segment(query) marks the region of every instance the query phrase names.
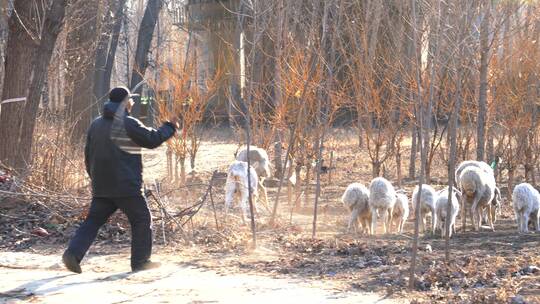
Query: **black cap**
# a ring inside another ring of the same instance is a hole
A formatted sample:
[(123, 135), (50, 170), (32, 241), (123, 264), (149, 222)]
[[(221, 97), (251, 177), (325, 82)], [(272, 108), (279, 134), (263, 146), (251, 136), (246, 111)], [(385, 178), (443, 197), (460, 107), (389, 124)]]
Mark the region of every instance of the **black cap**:
[(118, 102), (116, 103), (122, 102), (127, 97), (140, 96), (137, 94), (131, 94), (128, 88), (123, 86), (119, 86), (121, 87), (116, 87), (112, 89), (109, 93), (109, 100), (112, 102)]

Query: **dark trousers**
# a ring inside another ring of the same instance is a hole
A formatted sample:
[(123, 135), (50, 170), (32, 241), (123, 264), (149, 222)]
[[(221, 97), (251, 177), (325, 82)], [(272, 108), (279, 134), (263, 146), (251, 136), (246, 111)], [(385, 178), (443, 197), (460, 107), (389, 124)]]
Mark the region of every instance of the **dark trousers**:
[(93, 197), (88, 216), (79, 228), (70, 242), (67, 250), (75, 256), (80, 262), (95, 239), (99, 228), (106, 223), (110, 216), (118, 209), (126, 214), (130, 223), (132, 232), (131, 253), (131, 266), (136, 267), (149, 260), (151, 255), (152, 243), (151, 215), (145, 198), (141, 196), (134, 197), (110, 198), (101, 198)]

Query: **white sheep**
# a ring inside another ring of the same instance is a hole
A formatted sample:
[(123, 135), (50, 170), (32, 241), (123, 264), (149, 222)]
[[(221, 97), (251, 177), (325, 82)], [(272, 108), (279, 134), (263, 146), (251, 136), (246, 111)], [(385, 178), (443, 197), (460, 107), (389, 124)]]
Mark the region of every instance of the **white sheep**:
[[(257, 173), (259, 178), (266, 178), (271, 176), (270, 163), (269, 158), (267, 153), (264, 149), (254, 146), (250, 146), (249, 157), (250, 161), (250, 165), (255, 169)], [(247, 162), (248, 158), (248, 153), (247, 148), (238, 152), (236, 156), (236, 160), (239, 161)]]
[(369, 190), (363, 185), (359, 183), (351, 183), (346, 189), (341, 199), (344, 205), (351, 213), (348, 225), (347, 233), (348, 231), (349, 233), (353, 225), (356, 233), (358, 224), (362, 225), (361, 232), (370, 234), (371, 216), (371, 212), (369, 206)]
[[(245, 222), (245, 216), (250, 214), (249, 205), (248, 181), (247, 170), (248, 166), (246, 162), (238, 161), (234, 161), (229, 167), (226, 182), (225, 189), (226, 193), (225, 198), (226, 213), (232, 206), (232, 204), (236, 197), (240, 202), (240, 206), (243, 212), (242, 217), (243, 222)], [(256, 203), (258, 195), (258, 177), (254, 168), (250, 166), (250, 182), (254, 212), (258, 209)]]
[(394, 188), (390, 182), (381, 176), (371, 181), (370, 188), (369, 205), (372, 213), (371, 234), (376, 234), (376, 224), (378, 215), (381, 215), (383, 220), (383, 230), (385, 234), (392, 221), (392, 216), (393, 210), (396, 200), (396, 193)]
[(494, 231), (493, 219), (495, 206), (493, 205), (493, 201), (495, 201), (496, 187), (494, 176), (485, 172), (483, 169), (473, 166), (469, 166), (463, 170), (460, 176), (460, 180), (462, 197), (462, 209), (466, 220), (467, 207), (470, 205), (470, 211), (472, 216), (473, 228), (475, 231), (480, 229), (483, 210), (487, 209), (488, 220), (491, 228)]
[[(492, 167), (488, 164), (484, 162), (480, 161), (471, 160), (467, 160), (460, 163), (455, 172), (455, 181), (457, 189), (461, 189), (460, 182), (460, 177), (463, 170), (468, 167), (476, 167), (480, 169), (486, 173), (494, 176), (494, 171)], [(495, 197), (497, 200), (492, 201), (492, 205), (496, 206), (496, 208), (491, 208), (493, 222), (495, 223), (496, 219), (495, 213), (500, 209), (501, 198), (499, 188), (496, 189), (497, 192)], [(482, 214), (483, 221), (487, 223), (489, 221), (487, 212)], [(472, 217), (471, 220), (472, 222)]]
[[(258, 176), (258, 186), (261, 190), (262, 194), (262, 198), (265, 205), (267, 205), (268, 200), (267, 195), (267, 191), (264, 185), (264, 179), (271, 177), (270, 161), (267, 153), (264, 149), (254, 146), (250, 146), (249, 155), (250, 164), (255, 170)], [(238, 152), (236, 156), (236, 160), (246, 162), (248, 161), (248, 153), (247, 148)]]
[(535, 225), (537, 231), (540, 231), (540, 214), (539, 210), (540, 206), (540, 193), (528, 183), (522, 183), (514, 187), (512, 196), (513, 206), (518, 227), (518, 232), (523, 233), (528, 233), (528, 227), (529, 217)]
[(455, 178), (456, 186), (461, 189), (460, 182), (460, 178), (461, 174), (465, 168), (470, 167), (475, 167), (480, 169), (488, 174), (490, 174), (494, 177), (494, 172), (490, 165), (484, 162), (480, 161), (471, 160), (467, 160), (460, 163), (455, 172)]
[(407, 219), (409, 215), (409, 206), (408, 197), (403, 193), (396, 193), (396, 201), (395, 205), (393, 209), (392, 220), (392, 224), (396, 224), (397, 231), (399, 234), (403, 233), (403, 226)]
[[(422, 192), (420, 196), (420, 204), (419, 202), (420, 210), (420, 220), (421, 228), (422, 232), (425, 232), (426, 218), (427, 214), (431, 214), (431, 230), (433, 234), (435, 232), (435, 228), (437, 224), (436, 206), (436, 202), (437, 196), (436, 192), (430, 185), (424, 184), (422, 186)], [(413, 191), (412, 202), (413, 209), (416, 210), (416, 205), (418, 200), (419, 190), (418, 184)]]
[(441, 237), (444, 237), (448, 226), (447, 219), (450, 223), (449, 237), (451, 237), (453, 232), (455, 235), (455, 224), (457, 216), (459, 213), (459, 201), (461, 197), (461, 193), (457, 189), (453, 188), (452, 198), (452, 203), (450, 213), (448, 217), (447, 213), (449, 201), (448, 200), (449, 194), (448, 187), (436, 193), (438, 194), (436, 202), (436, 212), (439, 229), (441, 230)]

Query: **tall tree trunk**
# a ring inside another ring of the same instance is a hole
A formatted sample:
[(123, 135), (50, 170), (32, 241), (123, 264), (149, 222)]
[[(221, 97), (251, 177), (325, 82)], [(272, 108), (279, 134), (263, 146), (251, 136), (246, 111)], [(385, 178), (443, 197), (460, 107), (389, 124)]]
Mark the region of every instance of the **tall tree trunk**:
[[(417, 115), (416, 119), (418, 123), (419, 131), (419, 137), (418, 142), (421, 149), (421, 167), (418, 186), (419, 186), (418, 192), (422, 194), (422, 185), (424, 184), (427, 159), (427, 150), (429, 143), (429, 141), (424, 140), (423, 135), (429, 133), (429, 130), (424, 130), (424, 113), (421, 89), (422, 84), (421, 77), (421, 59), (419, 52), (415, 50), (414, 61), (414, 66), (417, 92), (416, 93)], [(418, 250), (419, 220), (420, 222), (420, 195), (418, 195), (417, 200), (413, 202), (415, 215), (414, 230), (411, 258), (409, 284), (409, 288), (412, 289), (415, 287), (417, 254)], [(413, 43), (416, 47), (418, 39), (418, 21), (416, 13), (416, 0), (411, 0), (412, 12), (412, 22), (414, 27), (413, 32)]]
[[(103, 19), (101, 28), (98, 33), (99, 37), (95, 58), (94, 71), (94, 84), (93, 88), (94, 100), (98, 101), (98, 105), (101, 105), (103, 100), (106, 98), (110, 85), (110, 77), (112, 69), (112, 63), (116, 50), (119, 32), (121, 28), (123, 11), (126, 0), (122, 0), (120, 1), (109, 1), (106, 12), (102, 17)], [(110, 15), (114, 16), (114, 20), (111, 20)], [(93, 108), (97, 110), (97, 106)], [(95, 111), (94, 115), (98, 113)]]
[(409, 169), (408, 174), (410, 179), (414, 179), (416, 176), (416, 170), (417, 148), (417, 140), (418, 136), (417, 127), (415, 123), (411, 126), (411, 134), (412, 140), (410, 152), (409, 167)]
[[(143, 80), (146, 69), (148, 65), (148, 55), (150, 48), (153, 35), (161, 9), (163, 5), (163, 0), (148, 0), (144, 15), (139, 30), (134, 64), (131, 75), (130, 88), (133, 88)], [(133, 108), (133, 115), (137, 116), (140, 112), (140, 97), (137, 99)], [(131, 93), (136, 93), (140, 94), (142, 90), (142, 86), (139, 87)]]
[[(285, 19), (286, 13), (283, 0), (279, 0), (277, 7), (278, 11), (277, 14), (277, 28), (275, 48), (275, 54), (276, 54), (274, 66), (275, 70), (274, 74), (275, 78), (275, 102), (274, 107), (276, 108), (281, 106), (283, 102), (283, 97), (282, 86), (283, 86), (281, 61), (282, 57), (283, 41), (283, 36), (286, 30), (285, 27)], [(284, 174), (283, 170), (282, 155), (282, 148), (283, 130), (279, 129), (276, 133), (275, 155), (274, 159), (275, 175), (279, 179)]]
[(396, 160), (396, 167), (397, 183), (399, 188), (402, 188), (402, 162), (401, 158), (402, 156), (401, 147), (401, 143), (397, 143), (396, 146), (396, 156), (395, 154)]
[[(447, 215), (451, 214), (453, 191), (455, 177), (455, 173), (457, 142), (457, 127), (461, 110), (462, 94), (461, 90), (462, 88), (462, 74), (458, 72), (457, 78), (455, 98), (455, 102), (450, 124), (449, 136), (450, 144), (450, 149), (448, 165), (448, 200), (448, 204), (446, 213)], [(450, 255), (449, 242), (451, 221), (448, 215), (444, 224), (446, 225), (445, 242), (445, 259), (446, 263), (449, 263)], [(461, 206), (464, 219), (466, 216), (466, 207), (464, 204)], [(462, 56), (458, 56), (460, 59)]]
[(120, 34), (122, 26), (124, 19), (124, 13), (126, 0), (121, 0), (121, 2), (115, 15), (115, 20), (112, 33), (110, 44), (108, 51), (106, 63), (103, 82), (105, 83), (103, 88), (105, 92), (109, 92), (112, 73), (113, 68), (116, 56), (116, 51), (118, 46)]
[(477, 161), (484, 161), (485, 133), (487, 110), (487, 91), (488, 85), (487, 81), (489, 48), (488, 39), (489, 33), (490, 5), (486, 4), (485, 14), (481, 24), (480, 35), (480, 74), (479, 95), (478, 104), (477, 127)]
[(48, 74), (48, 68), (56, 42), (58, 35), (62, 28), (67, 0), (54, 0), (46, 12), (41, 34), (40, 43), (32, 63), (33, 71), (25, 105), (23, 119), (19, 134), (19, 143), (18, 148), (19, 152), (18, 167), (22, 167), (31, 163), (31, 156), (34, 128), (41, 95), (44, 82)]
[[(29, 77), (32, 73), (33, 66), (31, 65), (38, 42), (34, 40), (40, 28), (36, 28), (38, 18), (42, 18), (42, 5), (34, 6), (33, 1), (23, 0), (15, 0), (14, 7), (18, 14), (12, 14), (9, 20), (9, 31), (8, 40), (6, 48), (5, 73), (2, 94), (2, 101), (15, 98), (26, 97), (28, 86), (30, 81)], [(0, 147), (0, 162), (8, 166), (15, 167), (17, 159), (18, 152), (16, 148), (18, 144), (18, 130), (22, 117), (22, 113), (24, 106), (24, 102), (19, 101), (15, 102), (4, 103), (0, 105), (0, 137), (2, 140)]]
[(8, 8), (9, 0), (0, 0), (0, 90), (2, 87), (4, 76), (4, 63), (6, 47), (7, 41), (8, 31)]
[(97, 112), (93, 92), (95, 59), (98, 36), (98, 30), (103, 9), (102, 0), (94, 1), (84, 1), (70, 0), (70, 4), (68, 13), (71, 18), (66, 21), (66, 27), (68, 32), (66, 40), (66, 55), (67, 69), (66, 73), (67, 91), (65, 97), (65, 102), (70, 112), (70, 118), (73, 128), (71, 132), (71, 138), (73, 143), (80, 143), (83, 139), (92, 119), (94, 113)]

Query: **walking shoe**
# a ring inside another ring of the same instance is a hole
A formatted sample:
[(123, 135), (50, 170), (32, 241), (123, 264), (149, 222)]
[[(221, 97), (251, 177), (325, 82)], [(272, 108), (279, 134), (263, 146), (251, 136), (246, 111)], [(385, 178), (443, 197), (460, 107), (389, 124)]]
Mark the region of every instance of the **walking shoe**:
[(71, 271), (78, 274), (82, 273), (82, 270), (79, 263), (77, 259), (74, 255), (67, 251), (65, 251), (62, 257), (62, 260), (66, 268)]
[(147, 261), (143, 263), (136, 266), (132, 266), (132, 272), (136, 272), (141, 271), (153, 269), (160, 267), (161, 263), (157, 262)]

